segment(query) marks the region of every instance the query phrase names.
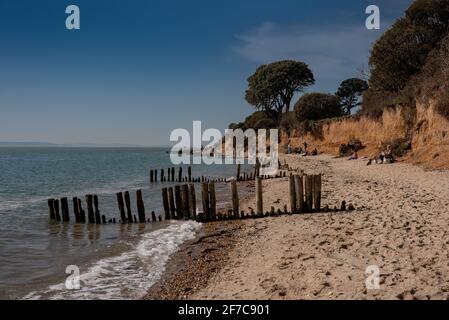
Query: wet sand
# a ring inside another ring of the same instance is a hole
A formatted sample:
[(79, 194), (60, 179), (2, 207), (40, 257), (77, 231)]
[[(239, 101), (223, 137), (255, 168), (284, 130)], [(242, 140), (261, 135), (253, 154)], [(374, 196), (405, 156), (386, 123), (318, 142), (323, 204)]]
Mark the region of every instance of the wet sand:
[[(445, 299), (449, 298), (449, 188), (449, 172), (435, 171), (427, 172), (418, 167), (401, 163), (390, 165), (368, 165), (362, 160), (351, 161), (324, 156), (302, 158), (295, 156), (285, 156), (291, 168), (303, 170), (307, 173), (323, 173), (323, 196), (322, 205), (337, 206), (344, 200), (354, 205), (357, 210), (349, 212), (306, 214), (237, 221), (238, 228), (229, 228), (228, 238), (233, 240), (231, 246), (225, 246), (223, 251), (219, 250), (217, 268), (206, 274), (199, 272), (204, 278), (195, 289), (174, 298), (205, 299)], [(277, 209), (288, 203), (288, 179), (263, 180), (265, 210), (273, 206)], [(366, 273), (369, 266), (377, 266), (380, 272), (379, 289), (367, 289), (365, 282), (370, 274)], [(254, 198), (250, 197), (241, 203), (241, 208), (255, 207)], [(185, 272), (178, 272), (178, 277), (185, 277)], [(216, 248), (220, 248), (221, 241), (217, 239)], [(167, 285), (168, 292), (174, 290)]]

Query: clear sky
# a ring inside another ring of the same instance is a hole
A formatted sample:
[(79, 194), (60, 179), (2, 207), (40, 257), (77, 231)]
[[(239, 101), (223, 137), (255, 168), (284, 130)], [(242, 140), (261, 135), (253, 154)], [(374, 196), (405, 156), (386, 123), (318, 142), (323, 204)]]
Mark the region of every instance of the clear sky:
[[(38, 0), (0, 0), (0, 141), (41, 141), (57, 143), (127, 143), (145, 145), (169, 145), (169, 133), (176, 128), (192, 129), (192, 120), (203, 120), (203, 126), (224, 130), (229, 123), (240, 121), (254, 110), (243, 100), (247, 78), (258, 65), (286, 58), (305, 61), (315, 74), (316, 84), (307, 91), (335, 92), (340, 82), (346, 78), (359, 75), (361, 69), (366, 67), (371, 45), (396, 18), (401, 16), (412, 0), (278, 0), (274, 1), (248, 0), (205, 1), (165, 0)], [(374, 31), (365, 29), (365, 8), (370, 4), (377, 4), (381, 10), (381, 31)], [(78, 5), (81, 12), (81, 29), (69, 31), (65, 27), (65, 8), (72, 3)]]

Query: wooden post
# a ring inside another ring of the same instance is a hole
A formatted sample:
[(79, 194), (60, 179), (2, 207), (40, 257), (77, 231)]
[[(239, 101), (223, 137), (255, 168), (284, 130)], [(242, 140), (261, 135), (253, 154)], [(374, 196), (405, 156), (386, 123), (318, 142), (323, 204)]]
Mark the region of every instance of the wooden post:
[(73, 197), (72, 200), (74, 216), (75, 216), (75, 222), (77, 223), (81, 222), (80, 219), (80, 214), (78, 204), (78, 199), (77, 197)]
[(150, 170), (150, 183), (153, 183), (154, 182), (154, 178), (153, 174), (154, 174), (153, 170)]
[(196, 201), (195, 186), (194, 184), (190, 184), (189, 187), (189, 204), (190, 214), (190, 218), (195, 220), (196, 218)]
[(160, 180), (162, 182), (166, 181), (165, 180), (165, 176), (164, 169), (161, 169)]
[[(170, 187), (168, 189), (168, 199), (169, 203), (170, 217), (171, 219), (175, 219), (176, 218), (175, 211), (175, 205), (173, 189), (174, 188)], [(172, 172), (173, 174), (173, 171)]]
[(171, 174), (171, 181), (174, 182), (175, 180), (174, 176), (175, 178), (175, 167), (172, 167)]
[(157, 174), (158, 170), (156, 168), (154, 171), (154, 182), (157, 182), (158, 181)]
[(56, 198), (53, 202), (55, 214), (55, 217), (57, 221), (61, 221), (60, 211), (59, 204), (59, 200), (57, 199)]
[(209, 186), (210, 202), (210, 214), (213, 220), (215, 220), (216, 216), (216, 198), (215, 187), (215, 183), (216, 182), (213, 181), (209, 182)]
[(54, 220), (56, 219), (55, 215), (54, 200), (55, 199), (48, 199), (49, 215), (50, 220)]
[(262, 182), (260, 177), (258, 176), (256, 176), (256, 180), (255, 184), (256, 190), (256, 205), (257, 215), (263, 215), (263, 199)]
[(116, 195), (118, 206), (119, 211), (122, 223), (128, 222), (127, 221), (127, 219), (124, 206), (123, 193), (121, 192), (117, 192)]
[(291, 175), (289, 177), (289, 183), (290, 199), (291, 213), (294, 214), (297, 212), (297, 205), (296, 207), (297, 202), (296, 197), (295, 180), (295, 176)]
[(314, 205), (315, 211), (320, 212), (321, 210), (321, 175), (315, 175), (314, 178), (314, 189), (313, 187), (314, 195)]
[(85, 211), (83, 210), (82, 205), (82, 200), (79, 198), (77, 199), (78, 203), (78, 209), (80, 216), (80, 221), (81, 223), (85, 223), (86, 221)]
[(157, 220), (156, 216), (154, 211), (151, 212), (152, 222), (156, 222)]
[[(168, 195), (167, 188), (162, 188), (161, 192), (162, 194), (162, 199), (164, 211), (165, 216), (165, 220), (170, 220), (170, 213), (169, 206)], [(167, 176), (170, 177), (170, 174)]]
[(178, 172), (178, 182), (182, 182), (182, 167), (179, 167)]
[(306, 210), (308, 210), (308, 212), (311, 212), (313, 208), (313, 178), (311, 175), (307, 175), (306, 177), (305, 175), (305, 194)]
[(255, 178), (259, 176), (260, 170), (260, 163), (258, 158), (256, 158), (256, 162), (255, 166), (254, 175)]
[(128, 191), (127, 190), (124, 194), (126, 207), (127, 211), (127, 222), (129, 223), (133, 223), (133, 217), (132, 213), (131, 208), (130, 196)]
[(189, 201), (189, 188), (187, 184), (185, 184), (181, 186), (181, 195), (182, 203), (183, 217), (184, 219), (188, 219), (190, 218)]
[(190, 165), (188, 168), (188, 182), (191, 182), (192, 178), (192, 174), (191, 167)]
[(90, 193), (89, 195), (86, 195), (86, 200), (88, 216), (88, 222), (91, 224), (95, 223), (95, 219), (93, 205), (93, 197)]
[(299, 212), (303, 212), (304, 210), (304, 193), (303, 180), (303, 176), (301, 175), (295, 175), (295, 187), (296, 195), (297, 209)]
[(101, 224), (101, 218), (99, 209), (98, 204), (98, 196), (96, 195), (93, 196), (94, 204), (95, 216), (95, 220), (96, 224)]
[(62, 221), (64, 222), (68, 222), (69, 220), (69, 214), (68, 201), (66, 197), (64, 197), (60, 199), (61, 207), (61, 211)]
[(183, 213), (182, 207), (181, 188), (178, 184), (174, 189), (175, 193), (175, 197), (176, 213), (176, 217), (177, 219), (181, 219), (183, 217), (182, 213)]
[(136, 199), (138, 214), (139, 221), (140, 223), (144, 223), (146, 221), (145, 214), (145, 209), (142, 195), (142, 191), (140, 189), (136, 191)]
[(201, 183), (202, 193), (202, 201), (203, 213), (206, 220), (210, 219), (209, 194), (208, 187), (208, 183), (204, 182)]
[(236, 177), (237, 181), (238, 181), (242, 180), (240, 178), (241, 164), (239, 164), (241, 163), (237, 164), (237, 172)]
[(232, 180), (231, 183), (231, 189), (232, 201), (233, 213), (234, 217), (238, 217), (239, 211), (239, 200), (237, 188), (237, 182), (236, 180)]

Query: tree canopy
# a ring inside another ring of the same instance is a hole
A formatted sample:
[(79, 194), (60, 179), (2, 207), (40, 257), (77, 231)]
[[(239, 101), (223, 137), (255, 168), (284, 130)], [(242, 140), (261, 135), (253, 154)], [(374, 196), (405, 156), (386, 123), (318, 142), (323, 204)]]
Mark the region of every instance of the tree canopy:
[(407, 10), (405, 16), (397, 20), (390, 29), (383, 34), (375, 44), (372, 49), (369, 61), (371, 69), (371, 76), (369, 81), (370, 87), (370, 91), (377, 91), (398, 92), (403, 89), (412, 76), (420, 72), (426, 61), (428, 55), (447, 34), (449, 23), (449, 1), (445, 0), (415, 0)]
[(314, 84), (315, 80), (312, 72), (306, 64), (300, 61), (284, 60), (258, 67), (255, 73), (248, 78), (248, 88), (246, 92), (245, 98), (248, 103), (252, 105), (258, 110), (262, 111), (269, 117), (279, 124), (283, 110), (289, 111), (290, 107), (291, 101), (295, 93), (301, 92), (307, 87)]
[(340, 85), (335, 95), (340, 99), (340, 103), (346, 115), (350, 115), (352, 109), (360, 105), (361, 103), (361, 97), (364, 91), (368, 90), (368, 85), (366, 81), (358, 78), (351, 78), (343, 81)]
[(321, 93), (310, 93), (302, 96), (295, 105), (296, 116), (299, 121), (312, 120), (318, 120), (337, 117), (343, 116), (344, 112), (340, 104), (339, 98), (334, 95)]

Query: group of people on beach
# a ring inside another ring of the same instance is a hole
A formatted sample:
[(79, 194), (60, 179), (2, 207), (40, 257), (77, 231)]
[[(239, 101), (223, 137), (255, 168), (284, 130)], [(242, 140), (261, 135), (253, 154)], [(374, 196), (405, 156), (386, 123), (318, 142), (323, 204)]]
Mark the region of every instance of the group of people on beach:
[[(389, 164), (394, 163), (394, 159), (392, 146), (391, 145), (387, 145), (386, 149), (383, 151), (376, 157), (372, 159), (369, 159), (367, 165), (371, 165), (373, 162), (377, 164)], [(350, 157), (349, 156), (348, 160), (355, 160), (359, 159), (357, 151), (354, 151)]]
[[(302, 156), (310, 156), (308, 155), (314, 156), (318, 155), (318, 151), (315, 147), (310, 153), (308, 150), (308, 145), (306, 141), (304, 141), (303, 146), (296, 149), (294, 153), (298, 154)], [(290, 140), (287, 146), (287, 154), (292, 154), (293, 152)]]

